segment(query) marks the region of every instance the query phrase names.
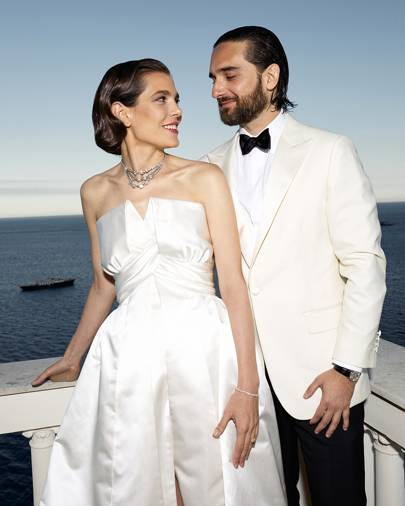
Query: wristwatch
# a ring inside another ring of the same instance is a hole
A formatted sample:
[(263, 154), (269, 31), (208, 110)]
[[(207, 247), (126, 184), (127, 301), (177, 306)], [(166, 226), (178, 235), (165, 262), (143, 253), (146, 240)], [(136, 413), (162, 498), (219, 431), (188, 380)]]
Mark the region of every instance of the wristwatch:
[(334, 370), (335, 370), (346, 377), (351, 381), (355, 384), (359, 379), (361, 375), (361, 372), (354, 371), (340, 366), (335, 364), (333, 366)]

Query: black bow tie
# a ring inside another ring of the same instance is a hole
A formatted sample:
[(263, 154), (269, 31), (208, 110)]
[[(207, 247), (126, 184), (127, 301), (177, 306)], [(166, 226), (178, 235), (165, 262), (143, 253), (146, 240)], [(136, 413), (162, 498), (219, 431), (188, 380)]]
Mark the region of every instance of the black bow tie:
[(240, 134), (239, 139), (242, 155), (248, 154), (252, 149), (256, 147), (265, 152), (269, 151), (271, 147), (271, 140), (269, 130), (265, 129), (259, 136), (255, 137), (251, 137), (244, 134)]

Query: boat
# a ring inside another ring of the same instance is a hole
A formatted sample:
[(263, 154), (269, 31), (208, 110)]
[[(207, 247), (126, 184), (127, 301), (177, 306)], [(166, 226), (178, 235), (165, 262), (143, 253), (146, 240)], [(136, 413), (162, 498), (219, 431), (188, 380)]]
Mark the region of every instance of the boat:
[(26, 285), (20, 285), (20, 288), (24, 291), (30, 291), (49, 288), (57, 288), (69, 286), (73, 286), (75, 279), (73, 278), (57, 278), (51, 277), (46, 280), (42, 281), (38, 281), (34, 283)]

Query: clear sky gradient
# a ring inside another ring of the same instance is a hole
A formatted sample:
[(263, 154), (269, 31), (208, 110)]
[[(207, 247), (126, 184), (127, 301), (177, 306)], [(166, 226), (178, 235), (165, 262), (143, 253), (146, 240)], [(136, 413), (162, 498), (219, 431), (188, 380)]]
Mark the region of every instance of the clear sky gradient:
[(310, 125), (345, 134), (353, 139), (372, 182), (379, 201), (405, 201), (405, 29), (405, 2), (401, 0), (374, 1), (276, 0), (206, 2), (112, 1), (16, 1), (3, 5), (0, 16), (1, 104), (0, 143), (0, 217), (69, 214), (80, 213), (79, 186), (86, 178), (115, 164), (118, 158), (105, 153), (94, 145), (91, 118), (91, 108), (96, 87), (107, 68), (119, 62), (146, 57), (161, 59), (171, 70), (180, 94), (184, 117), (180, 132), (181, 145), (175, 152), (181, 156), (197, 158), (230, 137), (235, 129), (221, 125), (215, 101), (210, 97), (209, 62), (212, 45), (218, 36), (232, 28), (248, 24), (263, 25), (273, 30), (283, 42), (290, 64), (290, 98), (298, 104), (294, 114), (297, 119)]

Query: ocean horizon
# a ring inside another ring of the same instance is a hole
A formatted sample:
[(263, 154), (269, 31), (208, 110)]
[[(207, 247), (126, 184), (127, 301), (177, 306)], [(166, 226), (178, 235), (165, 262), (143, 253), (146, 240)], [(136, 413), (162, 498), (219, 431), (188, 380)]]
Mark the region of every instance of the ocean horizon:
[[(48, 218), (71, 217), (73, 218), (78, 217), (82, 217), (82, 213), (80, 212), (72, 212), (53, 214), (36, 214), (32, 215), (4, 216), (0, 216), (0, 220), (26, 219), (39, 218)], [(385, 200), (377, 201), (377, 206), (388, 204), (405, 204), (405, 200), (400, 200), (395, 199), (391, 200)]]

